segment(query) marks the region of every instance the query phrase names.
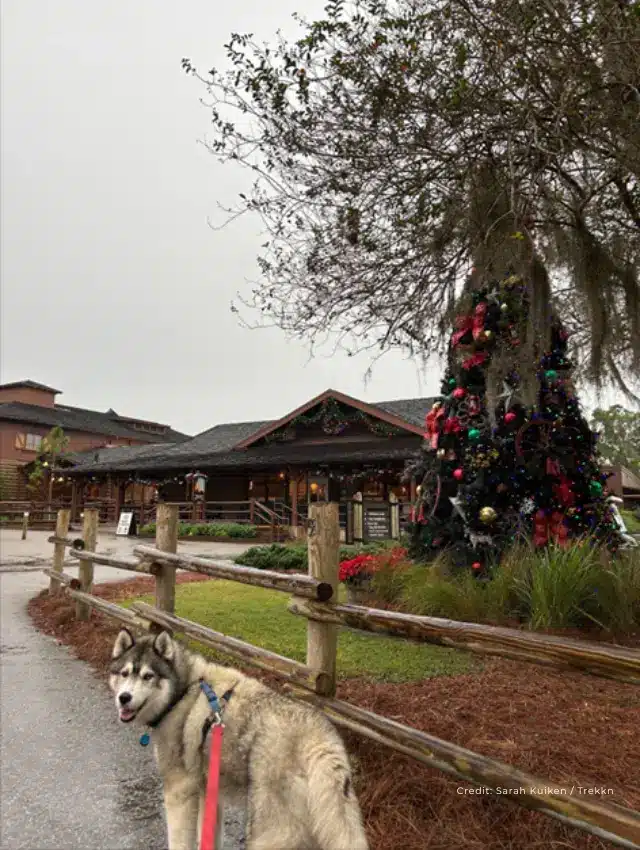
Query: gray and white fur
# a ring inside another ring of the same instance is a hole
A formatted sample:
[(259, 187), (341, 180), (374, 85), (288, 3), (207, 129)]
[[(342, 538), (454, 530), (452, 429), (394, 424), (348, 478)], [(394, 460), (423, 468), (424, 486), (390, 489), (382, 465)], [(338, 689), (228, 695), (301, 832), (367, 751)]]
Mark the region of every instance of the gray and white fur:
[(359, 806), (354, 793), (350, 765), (343, 743), (333, 725), (316, 709), (283, 696), (237, 670), (215, 664), (187, 650), (166, 632), (136, 640), (128, 630), (121, 630), (114, 645), (109, 680), (121, 723), (136, 722), (149, 727), (163, 786), (169, 850), (195, 850), (200, 836), (208, 763), (208, 738), (203, 745), (203, 730), (211, 711), (198, 683), (202, 677), (219, 696), (232, 689), (225, 711), (216, 850), (221, 850), (223, 810), (225, 802), (247, 808), (246, 850), (368, 850)]

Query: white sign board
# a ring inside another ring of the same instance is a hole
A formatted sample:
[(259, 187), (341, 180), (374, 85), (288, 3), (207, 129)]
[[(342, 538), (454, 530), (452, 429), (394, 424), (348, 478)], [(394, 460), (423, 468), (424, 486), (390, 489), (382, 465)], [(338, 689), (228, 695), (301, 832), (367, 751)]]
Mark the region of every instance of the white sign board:
[(122, 511), (120, 514), (119, 521), (116, 532), (116, 536), (128, 536), (129, 534), (134, 515), (132, 511)]

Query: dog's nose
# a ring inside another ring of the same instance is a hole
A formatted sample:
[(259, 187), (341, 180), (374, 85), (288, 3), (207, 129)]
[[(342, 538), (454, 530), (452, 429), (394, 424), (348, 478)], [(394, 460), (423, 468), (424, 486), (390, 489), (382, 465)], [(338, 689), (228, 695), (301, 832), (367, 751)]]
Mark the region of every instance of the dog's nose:
[(132, 695), (128, 692), (124, 692), (120, 694), (119, 695), (119, 700), (120, 704), (124, 706), (125, 705), (132, 701)]

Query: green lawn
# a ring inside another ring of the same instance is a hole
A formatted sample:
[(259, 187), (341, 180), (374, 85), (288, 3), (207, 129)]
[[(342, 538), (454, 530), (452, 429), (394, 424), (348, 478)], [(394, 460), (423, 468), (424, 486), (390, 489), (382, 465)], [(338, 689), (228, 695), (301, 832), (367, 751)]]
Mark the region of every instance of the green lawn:
[[(178, 585), (176, 589), (176, 611), (177, 615), (293, 659), (304, 662), (306, 653), (306, 619), (290, 614), (287, 610), (288, 595), (277, 592), (222, 580)], [(469, 655), (442, 647), (413, 643), (397, 639), (376, 637), (344, 630), (339, 635), (337, 667), (339, 678), (366, 676), (375, 680), (395, 682), (412, 681), (440, 675), (457, 674), (479, 668), (479, 663)], [(198, 650), (210, 657), (216, 657), (216, 652), (206, 647), (198, 646)], [(142, 599), (153, 604), (150, 596)], [(219, 659), (228, 663), (230, 659)]]

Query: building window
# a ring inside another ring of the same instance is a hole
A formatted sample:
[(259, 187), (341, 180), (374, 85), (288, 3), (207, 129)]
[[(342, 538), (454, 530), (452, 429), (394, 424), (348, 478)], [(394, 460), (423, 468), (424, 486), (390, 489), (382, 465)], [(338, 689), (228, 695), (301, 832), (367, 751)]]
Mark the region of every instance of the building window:
[(15, 449), (33, 451), (40, 451), (42, 447), (42, 436), (34, 434), (17, 433), (15, 440)]
[(27, 434), (26, 441), (26, 449), (33, 451), (40, 451), (42, 446), (42, 437), (39, 435), (31, 434)]

